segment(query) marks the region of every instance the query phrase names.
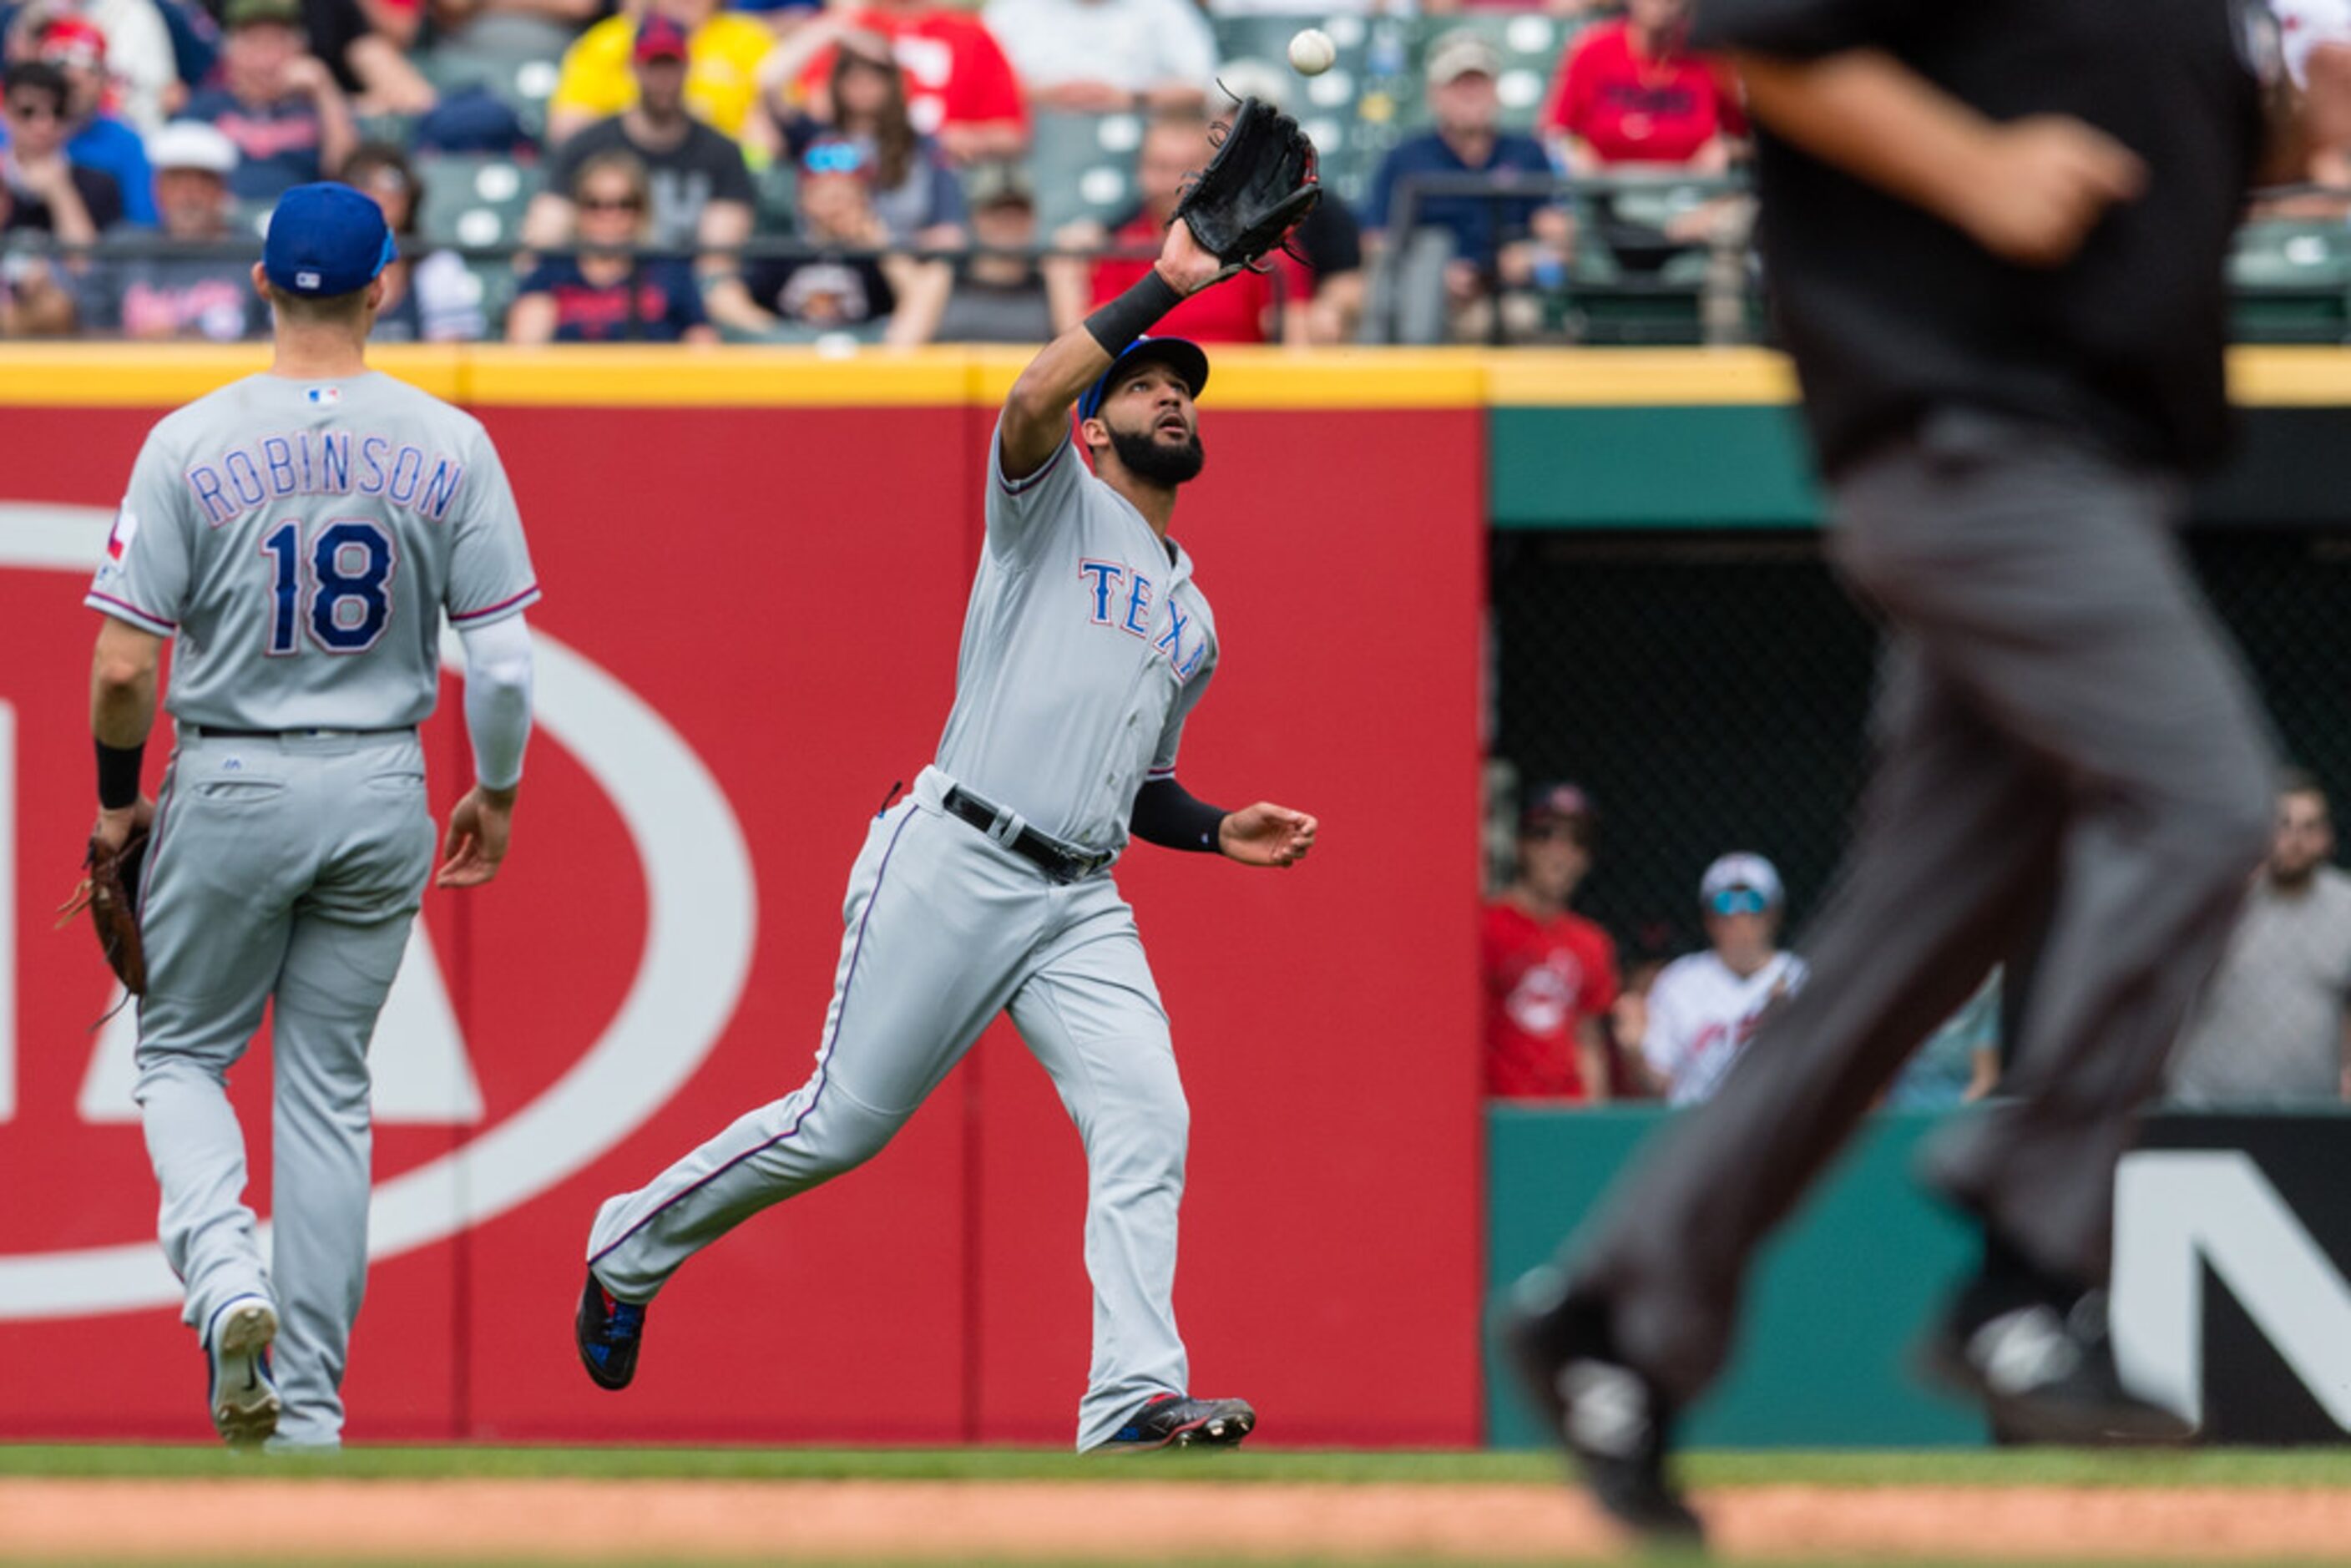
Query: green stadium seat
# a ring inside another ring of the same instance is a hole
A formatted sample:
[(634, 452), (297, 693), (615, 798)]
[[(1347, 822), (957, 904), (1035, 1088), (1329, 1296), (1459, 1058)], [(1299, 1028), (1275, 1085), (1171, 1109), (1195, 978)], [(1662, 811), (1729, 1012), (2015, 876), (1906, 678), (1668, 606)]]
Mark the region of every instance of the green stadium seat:
[(2240, 229), (2230, 261), (2232, 333), (2239, 340), (2260, 342), (2341, 342), (2351, 337), (2351, 235), (2339, 225), (2305, 222), (2251, 222)]
[(423, 190), (423, 204), (418, 214), (418, 227), (429, 244), (486, 246), (511, 244), (517, 239), (525, 210), (540, 184), (538, 168), (496, 154), (419, 154), (415, 170)]
[(1029, 175), (1037, 194), (1039, 232), (1049, 236), (1062, 225), (1083, 217), (1112, 224), (1132, 211), (1136, 202), (1134, 180), (1134, 158), (1144, 128), (1142, 117), (1133, 114), (1093, 115), (1040, 111), (1034, 116)]

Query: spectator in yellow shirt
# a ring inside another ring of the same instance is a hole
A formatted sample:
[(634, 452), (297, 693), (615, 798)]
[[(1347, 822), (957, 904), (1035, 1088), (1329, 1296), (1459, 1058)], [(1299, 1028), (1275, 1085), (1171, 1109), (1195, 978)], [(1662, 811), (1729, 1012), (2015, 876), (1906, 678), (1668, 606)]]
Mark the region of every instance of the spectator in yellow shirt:
[[(769, 29), (753, 16), (719, 10), (720, 0), (660, 0), (655, 8), (681, 23), (689, 34), (685, 104), (690, 113), (723, 134), (739, 141), (760, 129), (751, 124), (759, 100), (757, 68), (776, 41)], [(631, 63), (643, 5), (632, 5), (583, 32), (564, 54), (559, 81), (549, 103), (546, 140), (550, 147), (589, 125), (621, 113), (635, 104), (637, 89)]]

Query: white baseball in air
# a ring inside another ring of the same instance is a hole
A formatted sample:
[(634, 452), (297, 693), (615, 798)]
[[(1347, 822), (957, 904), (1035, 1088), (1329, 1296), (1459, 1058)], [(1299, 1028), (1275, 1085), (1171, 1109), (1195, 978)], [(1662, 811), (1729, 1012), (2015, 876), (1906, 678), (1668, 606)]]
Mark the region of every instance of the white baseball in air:
[(1302, 76), (1316, 77), (1332, 68), (1337, 57), (1336, 47), (1330, 36), (1321, 29), (1310, 27), (1298, 32), (1290, 42), (1288, 55), (1290, 64)]

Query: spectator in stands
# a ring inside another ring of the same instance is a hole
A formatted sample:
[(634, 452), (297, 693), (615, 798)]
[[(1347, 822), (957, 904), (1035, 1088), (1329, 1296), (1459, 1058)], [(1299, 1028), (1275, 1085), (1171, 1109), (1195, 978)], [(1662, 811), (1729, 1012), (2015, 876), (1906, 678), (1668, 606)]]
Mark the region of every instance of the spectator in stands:
[(2351, 877), (2330, 863), (2336, 845), (2327, 797), (2314, 777), (2295, 771), (2282, 783), (2271, 850), (2255, 877), (2224, 956), (2199, 997), (2171, 1063), (2168, 1085), (2172, 1100), (2191, 1106), (2333, 1101), (2351, 1095), (2351, 1023), (2346, 1022), (2346, 998), (2351, 998)]
[(1205, 16), (1191, 0), (987, 0), (984, 20), (1004, 47), (1032, 108), (1086, 115), (1131, 110), (1204, 111), (1218, 59), (1215, 39)]
[(976, 16), (931, 0), (867, 0), (862, 8), (830, 12), (792, 34), (762, 70), (782, 113), (802, 110), (827, 120), (832, 111), (825, 99), (837, 42), (852, 31), (884, 37), (904, 72), (910, 120), (917, 131), (935, 139), (951, 162), (957, 163), (1019, 158), (1028, 147), (1029, 126), (1019, 83), (998, 41)]
[(1038, 241), (1034, 192), (1026, 175), (1017, 165), (999, 162), (974, 165), (966, 175), (975, 250), (956, 264), (951, 291), (932, 338), (942, 342), (1041, 343), (1055, 336), (1045, 277), (1031, 251)]
[(214, 124), (240, 149), (240, 162), (231, 176), (231, 191), (241, 202), (267, 203), (296, 184), (318, 181), (339, 167), (359, 141), (350, 104), (325, 63), (307, 49), (299, 0), (229, 0), (225, 17), (227, 35), (223, 51), (224, 86), (201, 91), (189, 99), (184, 117)]
[(591, 125), (621, 114), (638, 102), (641, 77), (632, 69), (643, 24), (658, 16), (676, 24), (687, 36), (687, 50), (683, 100), (691, 116), (739, 144), (748, 133), (765, 135), (754, 113), (758, 102), (759, 67), (776, 42), (767, 27), (752, 16), (720, 10), (720, 0), (654, 0), (652, 5), (609, 17), (583, 32), (563, 57), (560, 76), (549, 105), (546, 141), (551, 149)]
[(1610, 1009), (1605, 1024), (1609, 1056), (1611, 1101), (1655, 1099), (1656, 1092), (1641, 1057), (1641, 1043), (1646, 1030), (1648, 996), (1667, 960), (1650, 954), (1623, 963), (1623, 982), (1615, 1003)]
[[(1427, 104), (1434, 128), (1392, 147), (1375, 174), (1364, 217), (1366, 248), (1381, 260), (1383, 293), (1393, 292), (1395, 311), (1416, 316), (1398, 335), (1411, 341), (1438, 337), (1447, 329), (1463, 336), (1481, 336), (1499, 292), (1531, 284), (1547, 267), (1563, 263), (1571, 237), (1569, 220), (1546, 186), (1501, 199), (1482, 195), (1425, 195), (1415, 206), (1410, 235), (1396, 232), (1406, 220), (1402, 196), (1407, 182), (1416, 175), (1482, 174), (1546, 182), (1553, 172), (1548, 156), (1534, 138), (1499, 131), (1499, 53), (1477, 33), (1457, 29), (1433, 41), (1426, 59)], [(1538, 311), (1529, 308), (1506, 323), (1514, 332), (1530, 329)], [(1426, 319), (1441, 302), (1444, 321)]]
[(665, 257), (640, 259), (628, 252), (650, 237), (651, 186), (643, 163), (631, 152), (616, 149), (594, 154), (580, 165), (572, 179), (570, 201), (576, 214), (580, 251), (542, 259), (523, 281), (507, 317), (507, 340), (516, 343), (643, 341), (709, 343), (716, 340), (692, 270), (684, 260)]
[(588, 160), (616, 151), (629, 152), (648, 171), (653, 204), (650, 243), (684, 252), (738, 246), (751, 231), (756, 193), (741, 150), (729, 137), (690, 115), (690, 41), (683, 24), (659, 12), (648, 15), (639, 26), (632, 60), (636, 90), (627, 108), (572, 135), (549, 159), (546, 188), (534, 197), (521, 229), (525, 245), (543, 248), (561, 244), (572, 231), (574, 213), (568, 193)]
[(308, 48), (327, 68), (358, 114), (421, 115), (434, 107), (438, 95), (408, 57), (423, 21), (422, 0), (300, 0), (299, 24)]
[(943, 307), (951, 277), (945, 261), (920, 261), (888, 247), (892, 239), (872, 202), (873, 154), (859, 141), (837, 140), (812, 144), (803, 155), (799, 171), (799, 237), (816, 255), (760, 259), (745, 267), (744, 286), (751, 301), (766, 319), (752, 329), (769, 339), (799, 341), (838, 334), (891, 343), (925, 341)]
[[(1213, 154), (1206, 121), (1195, 114), (1158, 116), (1146, 129), (1137, 152), (1136, 185), (1142, 204), (1133, 216), (1106, 234), (1102, 225), (1086, 220), (1068, 226), (1054, 237), (1062, 251), (1112, 250), (1094, 262), (1058, 260), (1047, 270), (1059, 331), (1075, 327), (1093, 309), (1117, 297), (1150, 271), (1188, 176), (1202, 168)], [(1303, 302), (1307, 290), (1302, 268), (1278, 252), (1270, 272), (1246, 271), (1221, 285), (1191, 295), (1162, 319), (1156, 331), (1205, 342), (1264, 342), (1275, 340), (1280, 307)]]
[(1483, 1082), (1487, 1096), (1500, 1099), (1560, 1099), (1590, 1103), (1606, 1101), (1610, 1076), (1605, 1021), (1618, 997), (1614, 945), (1599, 926), (1569, 909), (1575, 890), (1591, 869), (1595, 815), (1583, 790), (1563, 782), (1534, 790), (1521, 808), (1515, 880), (1482, 912), (1481, 964), (1485, 1009)]
[[(1311, 290), (1305, 310), (1285, 320), (1285, 341), (1326, 345), (1354, 341), (1358, 331), (1366, 292), (1362, 231), (1354, 213), (1339, 193), (1326, 185), (1321, 201), (1290, 237), (1290, 245), (1302, 267), (1306, 287)], [(1275, 109), (1284, 109), (1292, 78), (1287, 68), (1247, 57), (1226, 62), (1218, 79), (1237, 97), (1255, 97)]]
[(376, 201), (401, 251), (400, 257), (384, 268), (385, 297), (369, 337), (376, 342), (465, 341), (482, 339), (486, 331), (481, 285), (454, 251), (424, 249), (416, 221), (423, 193), (415, 172), (402, 150), (390, 143), (369, 142), (356, 149), (339, 178)]
[(1761, 855), (1741, 852), (1725, 855), (1708, 866), (1699, 891), (1709, 950), (1679, 958), (1661, 971), (1649, 994), (1642, 1052), (1657, 1089), (1676, 1106), (1709, 1098), (1752, 1037), (1767, 1009), (1802, 987), (1808, 972), (1802, 960), (1775, 946), (1785, 895), (1776, 869)]
[(894, 246), (945, 250), (963, 244), (967, 215), (962, 188), (935, 141), (916, 131), (910, 116), (904, 74), (886, 38), (874, 33), (851, 32), (839, 38), (822, 101), (830, 110), (823, 119), (805, 110), (790, 115), (781, 126), (784, 145), (797, 162), (819, 141), (854, 140), (872, 156), (871, 199)]
[(1941, 1110), (1983, 1099), (1996, 1089), (2001, 1072), (2000, 1042), (2004, 985), (2002, 968), (1996, 966), (1973, 995), (1922, 1043), (1886, 1091), (1885, 1106), (1897, 1110)]
[(69, 92), (65, 76), (55, 65), (26, 60), (8, 66), (0, 79), (0, 115), (9, 134), (6, 147), (0, 150), (0, 175), (12, 193), (8, 230), (47, 232), (61, 246), (86, 246), (123, 219), (123, 202), (113, 177), (102, 172), (70, 161), (67, 151)]
[(1735, 84), (1722, 63), (1687, 49), (1690, 0), (1630, 0), (1625, 16), (1583, 29), (1565, 47), (1537, 125), (1546, 136), (1556, 139), (1562, 163), (1573, 172), (1588, 175), (1623, 165), (1663, 165), (1700, 174), (1719, 174), (1729, 167), (1734, 140), (1746, 134)]
[[(86, 332), (143, 340), (197, 340), (228, 342), (267, 331), (266, 309), (251, 284), (252, 247), (248, 245), (232, 255), (119, 257), (94, 267), (80, 292), (80, 315)], [(232, 242), (230, 177), (239, 159), (236, 149), (221, 131), (201, 121), (171, 122), (151, 139), (149, 148), (162, 237), (179, 246), (223, 246)]]
[(113, 109), (142, 136), (156, 128), (184, 95), (172, 38), (157, 0), (28, 0), (5, 16), (6, 57), (9, 62), (40, 57), (39, 40), (58, 21), (68, 18), (95, 29), (103, 40), (112, 78)]
[(103, 172), (114, 180), (124, 208), (124, 221), (133, 227), (152, 228), (156, 222), (152, 175), (141, 134), (108, 107), (112, 89), (106, 68), (106, 36), (86, 18), (65, 13), (51, 17), (34, 31), (33, 57), (62, 71), (68, 89), (69, 136), (65, 150), (71, 162)]
[(196, 0), (156, 0), (156, 8), (164, 22), (170, 44), (176, 79), (165, 87), (162, 99), (167, 115), (176, 115), (183, 107), (189, 94), (210, 79), (217, 66), (222, 42), (221, 31), (214, 15)]
[[(46, 258), (21, 251), (0, 252), (0, 339), (60, 336), (74, 331), (76, 315), (73, 298), (57, 267)], [(14, 198), (5, 182), (0, 182), (0, 235), (5, 235), (13, 217)]]

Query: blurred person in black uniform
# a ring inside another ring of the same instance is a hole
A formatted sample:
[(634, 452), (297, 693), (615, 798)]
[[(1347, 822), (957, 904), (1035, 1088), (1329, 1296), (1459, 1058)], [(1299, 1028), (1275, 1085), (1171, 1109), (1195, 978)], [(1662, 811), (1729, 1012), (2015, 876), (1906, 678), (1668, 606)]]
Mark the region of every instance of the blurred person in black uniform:
[(1876, 767), (1840, 894), (1809, 936), (1813, 980), (1764, 1023), (1757, 1049), (1646, 1155), (1573, 1254), (1520, 1283), (1507, 1329), (1524, 1380), (1602, 1506), (1638, 1531), (1691, 1537), (1699, 1523), (1665, 1475), (1674, 1421), (1722, 1370), (1749, 1263), (1918, 1042), (1979, 984), (2013, 927), (2055, 886), (2051, 919), (2002, 1101), (1952, 1124), (1926, 1155), (1929, 1183), (1985, 1229), (1986, 1259), (1928, 1336), (1926, 1363), (2019, 1437), (2047, 1442), (2179, 1439), (2188, 1423), (2124, 1385), (2096, 1310), (2109, 1266), (2114, 1169), (2198, 983), (2215, 961), (2268, 832), (2273, 756), (2257, 702), (2178, 549), (2187, 478), (2225, 449), (2223, 265), (2246, 191), (2343, 112), (2312, 73), (2314, 129), (2283, 75), (2275, 21), (2257, 0), (1700, 0), (1697, 42), (1734, 54), (1760, 127), (1761, 243), (1834, 512), (1836, 564), (1892, 623)]

